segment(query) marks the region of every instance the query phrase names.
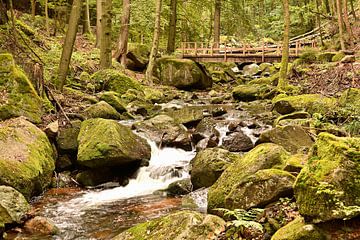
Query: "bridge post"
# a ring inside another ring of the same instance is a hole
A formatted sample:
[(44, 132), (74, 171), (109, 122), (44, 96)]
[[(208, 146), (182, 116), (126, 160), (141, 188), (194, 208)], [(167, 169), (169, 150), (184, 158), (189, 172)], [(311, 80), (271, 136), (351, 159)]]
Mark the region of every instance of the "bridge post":
[(295, 55), (298, 56), (299, 54), (299, 41), (296, 41), (296, 46)]
[(215, 45), (211, 44), (211, 56), (213, 56), (214, 52), (214, 46)]
[(195, 56), (197, 56), (197, 42), (195, 42)]
[(227, 62), (227, 47), (225, 44), (225, 52), (224, 57), (224, 61)]
[(265, 44), (263, 40), (262, 43), (262, 62), (265, 62)]
[(185, 52), (185, 47), (186, 43), (184, 42), (182, 42), (182, 58), (184, 58)]

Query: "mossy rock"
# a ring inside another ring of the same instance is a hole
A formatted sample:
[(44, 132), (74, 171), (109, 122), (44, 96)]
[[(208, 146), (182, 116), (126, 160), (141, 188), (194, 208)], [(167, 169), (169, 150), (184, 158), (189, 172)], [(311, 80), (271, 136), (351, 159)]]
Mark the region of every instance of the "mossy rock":
[(251, 101), (264, 99), (273, 97), (274, 95), (274, 87), (270, 86), (271, 85), (259, 84), (253, 84), (249, 85), (241, 85), (234, 88), (232, 92), (233, 98), (239, 101), (243, 101), (247, 102)]
[(327, 221), (337, 219), (349, 219), (354, 217), (360, 215), (360, 175), (359, 171), (360, 167), (359, 163), (360, 159), (360, 138), (336, 137), (328, 133), (320, 133), (313, 149), (312, 154), (308, 162), (300, 173), (294, 186), (295, 196), (301, 215), (316, 222)]
[(166, 190), (167, 194), (170, 196), (177, 196), (189, 194), (193, 189), (192, 183), (191, 183), (190, 179), (185, 179), (177, 181), (176, 181), (170, 184)]
[(360, 116), (360, 89), (356, 88), (349, 88), (343, 92), (339, 100), (340, 108), (341, 106), (342, 111), (347, 111), (347, 113), (352, 115), (355, 116)]
[(343, 52), (341, 51), (337, 53), (332, 57), (332, 62), (339, 62), (347, 55)]
[(43, 101), (38, 95), (32, 84), (25, 74), (17, 67), (15, 65), (13, 58), (11, 54), (0, 54), (0, 92), (2, 92), (2, 97), (0, 100), (0, 120), (3, 120), (15, 117), (23, 116), (30, 120), (31, 122), (36, 123), (40, 123), (43, 112)]
[(113, 119), (118, 120), (122, 117), (120, 115), (116, 110), (116, 109), (106, 102), (105, 101), (101, 101), (91, 106), (84, 110), (84, 114), (88, 119), (93, 118)]
[(311, 224), (306, 224), (303, 218), (299, 217), (294, 220), (288, 224), (281, 228), (272, 236), (271, 240), (323, 240), (327, 239), (315, 225)]
[(197, 153), (194, 159), (191, 160), (191, 181), (194, 187), (194, 190), (204, 187), (209, 187), (215, 183), (216, 181), (230, 164), (241, 157), (239, 154), (231, 153), (225, 149), (215, 148), (210, 148), (204, 150)]
[(55, 168), (54, 151), (45, 133), (43, 132), (34, 125), (23, 118), (17, 118), (9, 120), (0, 123), (0, 184), (10, 186), (14, 188), (20, 192), (28, 199), (35, 195), (42, 193), (51, 182), (52, 175)]
[(147, 65), (149, 61), (150, 52), (150, 48), (148, 45), (136, 43), (130, 43), (128, 44), (127, 63), (127, 68), (134, 71), (141, 71), (145, 70)]
[(278, 113), (283, 114), (289, 114), (296, 111), (305, 111), (311, 114), (318, 113), (325, 115), (330, 112), (334, 110), (338, 104), (336, 98), (331, 98), (325, 97), (319, 94), (303, 94), (305, 95), (289, 96), (279, 96), (273, 99), (274, 108)]
[(179, 89), (187, 90), (198, 89), (206, 89), (212, 87), (212, 80), (207, 74), (205, 68), (195, 62), (191, 60), (185, 59), (165, 58), (161, 58), (156, 61), (154, 72), (154, 76), (158, 78), (160, 84), (166, 85), (173, 86)]
[(309, 113), (302, 111), (298, 112), (294, 112), (292, 113), (279, 116), (274, 122), (274, 126), (276, 126), (282, 121), (292, 119), (290, 120), (303, 119), (310, 119), (311, 117), (311, 115)]
[(239, 183), (250, 176), (261, 170), (274, 168), (275, 169), (282, 169), (285, 167), (286, 161), (289, 157), (289, 154), (283, 147), (270, 143), (265, 144), (260, 144), (241, 158), (237, 160), (226, 169), (215, 183), (215, 184), (210, 187), (208, 195), (208, 210), (211, 211), (216, 208), (223, 208), (234, 209), (238, 207), (233, 204), (229, 204), (231, 199), (233, 198), (244, 197), (242, 196), (235, 196), (231, 194), (239, 187)]
[(165, 101), (165, 96), (163, 92), (163, 91), (153, 88), (149, 87), (145, 87), (143, 90), (145, 100), (148, 101), (150, 101), (152, 103), (164, 103)]
[(71, 121), (71, 122), (72, 123), (60, 128), (58, 134), (56, 138), (57, 147), (60, 153), (76, 153), (78, 148), (77, 138), (80, 131), (81, 122), (80, 120)]
[(306, 48), (300, 56), (299, 59), (300, 59), (302, 63), (312, 63), (316, 62), (317, 58), (318, 50), (310, 48)]
[(216, 238), (225, 228), (225, 221), (217, 216), (209, 215), (205, 215), (201, 213), (193, 211), (179, 211), (160, 218), (139, 224), (125, 231), (119, 235), (113, 238), (113, 240), (150, 240), (163, 239), (169, 240), (173, 239), (194, 240), (203, 240)]
[(332, 62), (333, 57), (337, 54), (333, 52), (323, 52), (325, 53), (321, 53), (317, 55), (317, 60), (322, 63), (325, 63)]
[(204, 113), (202, 108), (195, 107), (189, 106), (187, 106), (180, 109), (170, 110), (164, 113), (165, 114), (171, 117), (175, 120), (176, 123), (185, 124), (199, 123), (204, 117)]
[(81, 184), (83, 186), (96, 186), (110, 181), (113, 180), (114, 175), (111, 168), (108, 168), (104, 167), (106, 168), (88, 169), (90, 170), (81, 171), (77, 174), (75, 178), (77, 182)]
[(308, 132), (304, 130), (301, 126), (293, 125), (288, 125), (286, 126), (278, 126), (272, 129), (262, 133), (259, 138), (258, 143), (262, 143), (271, 142), (279, 145), (284, 147), (288, 151), (293, 153), (302, 152), (306, 152), (311, 148), (314, 143), (310, 136)]
[(23, 220), (28, 211), (31, 209), (30, 205), (22, 194), (13, 188), (12, 187), (4, 186), (0, 186), (0, 225), (3, 224), (13, 224), (17, 223), (18, 224), (22, 223)]
[(288, 172), (282, 170), (276, 169), (263, 169), (265, 170), (260, 170), (253, 174), (236, 182), (236, 187), (232, 189), (230, 193), (226, 196), (225, 201), (226, 208), (235, 209), (248, 209), (256, 207), (264, 207), (268, 204), (274, 202), (278, 200), (282, 197), (291, 197), (293, 193), (293, 184), (296, 178)]
[(110, 120), (97, 118), (83, 121), (78, 138), (79, 149), (78, 150), (77, 160), (78, 164), (91, 168), (94, 168), (110, 166), (123, 166), (132, 163), (139, 163), (143, 161), (149, 161), (151, 153), (150, 147), (146, 140), (134, 134), (129, 128), (122, 125), (115, 120)]
[(113, 91), (121, 95), (126, 93), (128, 89), (134, 89), (141, 90), (142, 88), (141, 84), (136, 80), (126, 75), (119, 71), (112, 69), (107, 69), (105, 70), (101, 70), (95, 73), (91, 76), (92, 81), (96, 84), (96, 89), (99, 90)]
[(106, 102), (112, 106), (114, 108), (120, 113), (125, 112), (126, 110), (125, 105), (126, 105), (124, 101), (122, 101), (119, 95), (115, 92), (104, 92), (100, 95), (99, 99)]

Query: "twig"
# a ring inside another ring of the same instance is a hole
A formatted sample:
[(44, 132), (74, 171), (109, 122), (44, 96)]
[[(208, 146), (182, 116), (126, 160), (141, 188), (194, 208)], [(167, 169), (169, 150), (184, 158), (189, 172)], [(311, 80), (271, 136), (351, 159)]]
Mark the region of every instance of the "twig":
[(64, 110), (60, 103), (57, 101), (54, 95), (51, 90), (48, 86), (44, 86), (44, 87), (49, 94), (53, 99), (59, 108), (61, 112), (62, 112), (65, 118), (68, 122), (71, 126), (72, 125), (70, 120)]

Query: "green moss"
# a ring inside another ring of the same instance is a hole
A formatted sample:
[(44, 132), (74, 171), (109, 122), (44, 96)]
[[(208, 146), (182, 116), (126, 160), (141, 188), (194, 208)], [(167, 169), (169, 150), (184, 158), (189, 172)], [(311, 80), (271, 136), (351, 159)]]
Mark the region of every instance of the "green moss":
[(84, 113), (87, 118), (95, 118), (114, 119), (118, 120), (120, 119), (120, 115), (116, 110), (116, 109), (106, 102), (105, 101), (101, 101), (91, 106), (84, 110)]
[(335, 53), (337, 54), (333, 56), (332, 61), (333, 62), (338, 62), (342, 60), (346, 55), (344, 52), (337, 52), (339, 53)]
[(145, 87), (143, 91), (144, 92), (144, 96), (145, 100), (154, 103), (163, 103), (165, 101), (165, 97), (163, 92), (154, 88), (149, 87)]
[(274, 96), (275, 92), (275, 88), (269, 85), (261, 84), (263, 85), (257, 84), (254, 84), (250, 85), (241, 85), (234, 88), (232, 92), (233, 98), (240, 101), (252, 101), (262, 99), (270, 98)]
[(100, 96), (100, 100), (103, 101), (107, 102), (109, 104), (119, 112), (121, 113), (126, 111), (125, 105), (127, 104), (123, 101), (121, 99), (117, 93), (115, 92), (102, 92)]
[(264, 77), (253, 80), (248, 83), (250, 84), (261, 84), (274, 85), (272, 86), (277, 85), (277, 82), (279, 78), (279, 73), (277, 73), (269, 77)]
[(7, 53), (2, 53), (4, 54), (0, 54), (0, 73), (9, 73), (13, 71), (15, 67), (15, 63), (13, 58), (11, 54)]
[(318, 51), (312, 48), (308, 48), (307, 50), (306, 48), (300, 56), (299, 59), (301, 59), (302, 63), (312, 63), (316, 61), (317, 59), (317, 57)]
[(317, 59), (319, 62), (324, 63), (332, 62), (333, 57), (337, 54), (336, 53), (330, 52), (326, 52), (318, 54)]

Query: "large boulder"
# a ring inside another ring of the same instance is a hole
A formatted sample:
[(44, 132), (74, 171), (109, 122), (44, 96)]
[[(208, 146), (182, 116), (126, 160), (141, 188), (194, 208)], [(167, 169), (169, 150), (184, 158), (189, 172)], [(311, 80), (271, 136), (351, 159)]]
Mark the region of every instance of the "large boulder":
[(7, 185), (12, 187), (19, 191), (28, 199), (33, 196), (42, 192), (51, 182), (52, 175), (55, 168), (54, 151), (45, 133), (43, 132), (31, 123), (20, 117), (15, 119), (8, 120), (0, 123), (0, 185)]
[(273, 100), (274, 108), (278, 113), (283, 114), (289, 114), (296, 111), (305, 111), (311, 114), (317, 113), (324, 114), (328, 113), (328, 112), (333, 110), (337, 105), (337, 100), (333, 98), (329, 98), (318, 94), (303, 94), (305, 95), (289, 96), (282, 96), (280, 95)]
[(264, 99), (273, 97), (275, 92), (274, 91), (274, 87), (264, 84), (252, 84), (250, 85), (240, 85), (234, 88), (232, 92), (233, 98), (239, 101), (243, 101), (247, 102), (251, 101)]
[(354, 115), (360, 115), (360, 89), (356, 88), (349, 88), (343, 92), (339, 100), (339, 103), (342, 110), (345, 110)]
[[(16, 223), (19, 224), (23, 221), (26, 214), (31, 208), (29, 204), (23, 195), (19, 192), (11, 187), (5, 186), (0, 186), (0, 226), (6, 224), (12, 224)], [(0, 239), (2, 235), (0, 233)]]
[(122, 125), (114, 120), (110, 120), (98, 118), (96, 119), (89, 119), (82, 122), (80, 132), (78, 137), (79, 149), (78, 148), (77, 162), (81, 165), (94, 168), (109, 166), (121, 166), (136, 162), (147, 161), (150, 159), (151, 151), (150, 147), (146, 140), (136, 135), (127, 127)]
[(314, 143), (310, 136), (308, 132), (304, 130), (301, 126), (295, 125), (288, 125), (284, 126), (278, 126), (272, 129), (261, 134), (258, 142), (260, 143), (271, 142), (282, 146), (288, 151), (293, 153), (297, 153), (299, 151), (306, 151), (311, 148)]
[(232, 152), (236, 152), (247, 151), (251, 150), (254, 146), (254, 145), (250, 137), (245, 134), (240, 130), (241, 131), (231, 133), (225, 137), (224, 137), (223, 141), (222, 146), (223, 147), (228, 150)]
[(208, 211), (217, 208), (223, 208), (234, 209), (239, 207), (235, 204), (238, 199), (248, 197), (246, 196), (234, 194), (242, 187), (242, 182), (250, 176), (261, 170), (274, 168), (277, 169), (283, 169), (290, 154), (282, 147), (271, 143), (269, 143), (259, 145), (246, 154), (245, 156), (237, 160), (227, 168), (216, 182), (210, 187), (208, 195)]
[(155, 141), (158, 145), (181, 148), (187, 150), (192, 150), (191, 139), (191, 134), (187, 131), (186, 127), (181, 124), (176, 123), (174, 119), (166, 115), (158, 115), (150, 119), (140, 122), (134, 124), (133, 127), (137, 130), (146, 134), (151, 140)]
[(126, 110), (125, 106), (125, 102), (121, 100), (120, 95), (115, 92), (108, 91), (110, 92), (105, 92), (101, 93), (100, 98), (101, 101), (104, 101), (111, 105), (114, 108), (120, 113), (125, 112)]
[(135, 71), (141, 71), (145, 70), (147, 65), (149, 61), (150, 49), (148, 45), (141, 44), (137, 43), (129, 43), (128, 47), (127, 58), (127, 63), (126, 65), (128, 69)]
[(193, 89), (206, 89), (212, 87), (212, 79), (207, 75), (206, 71), (202, 66), (191, 60), (185, 59), (161, 58), (156, 61), (156, 64), (154, 74), (159, 80), (161, 84), (166, 85), (173, 86), (177, 88), (186, 90)]
[(166, 216), (137, 225), (127, 230), (114, 238), (112, 240), (137, 240), (168, 239), (197, 240), (216, 239), (219, 234), (225, 229), (225, 221), (217, 216), (211, 215), (205, 215), (198, 212), (190, 211), (180, 211)]
[(312, 151), (312, 155), (307, 163), (300, 173), (294, 186), (295, 197), (301, 214), (308, 219), (312, 219), (314, 222), (327, 221), (335, 219), (348, 219), (360, 215), (360, 175), (359, 171), (360, 167), (360, 138), (336, 137), (328, 133), (320, 133)]
[(42, 107), (42, 99), (38, 95), (32, 84), (25, 74), (15, 65), (14, 60), (11, 54), (0, 54), (0, 90), (1, 94), (0, 99), (0, 120), (3, 120), (15, 117), (24, 116), (30, 121), (34, 123), (41, 123), (41, 117), (43, 112)]
[(104, 101), (101, 101), (89, 107), (84, 110), (84, 115), (85, 113), (86, 118), (97, 118), (112, 119), (119, 120), (121, 116), (120, 115), (114, 107), (113, 107), (108, 103)]
[(191, 160), (191, 181), (195, 190), (204, 187), (209, 187), (214, 184), (221, 175), (226, 168), (233, 162), (241, 157), (240, 155), (232, 153), (224, 149), (216, 148), (209, 148), (211, 149), (206, 149), (197, 153), (194, 159)]
[(171, 117), (175, 120), (176, 123), (187, 125), (194, 125), (196, 126), (204, 117), (204, 109), (193, 106), (187, 106), (180, 109), (172, 109), (164, 113), (167, 115)]
[(56, 138), (57, 148), (61, 154), (62, 153), (76, 154), (78, 148), (78, 144), (77, 139), (79, 132), (80, 132), (81, 122), (80, 120), (75, 120), (70, 122), (72, 123), (70, 124), (65, 125), (67, 126), (60, 127)]
[(243, 67), (243, 75), (245, 76), (249, 76), (251, 77), (256, 75), (260, 73), (261, 72), (261, 68), (255, 63), (251, 64), (250, 64)]

